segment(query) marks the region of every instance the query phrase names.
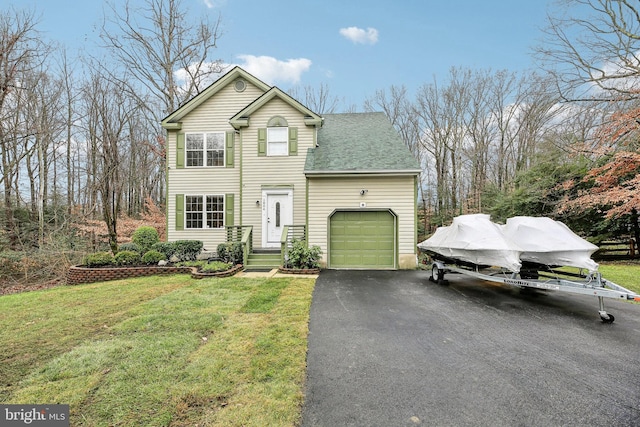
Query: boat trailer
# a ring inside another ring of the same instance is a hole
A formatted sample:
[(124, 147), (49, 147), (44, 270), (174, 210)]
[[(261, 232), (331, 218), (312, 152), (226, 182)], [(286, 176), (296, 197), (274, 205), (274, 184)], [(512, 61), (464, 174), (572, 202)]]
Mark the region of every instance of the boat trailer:
[(578, 294), (596, 296), (599, 302), (599, 314), (603, 323), (613, 323), (616, 318), (605, 310), (604, 298), (610, 298), (640, 302), (640, 295), (610, 281), (603, 278), (599, 272), (583, 274), (561, 271), (549, 266), (525, 262), (520, 272), (512, 272), (503, 268), (499, 269), (455, 260), (450, 258), (438, 257), (438, 254), (428, 254), (431, 260), (429, 280), (442, 285), (449, 284), (444, 275), (449, 273), (460, 274), (487, 281), (503, 284), (522, 289), (533, 289), (557, 291)]

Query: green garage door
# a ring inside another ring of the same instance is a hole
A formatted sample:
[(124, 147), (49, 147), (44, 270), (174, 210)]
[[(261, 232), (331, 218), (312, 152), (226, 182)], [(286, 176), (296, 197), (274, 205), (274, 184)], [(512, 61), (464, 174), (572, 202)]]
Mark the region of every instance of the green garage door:
[(395, 217), (390, 211), (337, 211), (331, 216), (330, 223), (329, 268), (356, 268), (389, 269), (395, 268), (395, 235)]

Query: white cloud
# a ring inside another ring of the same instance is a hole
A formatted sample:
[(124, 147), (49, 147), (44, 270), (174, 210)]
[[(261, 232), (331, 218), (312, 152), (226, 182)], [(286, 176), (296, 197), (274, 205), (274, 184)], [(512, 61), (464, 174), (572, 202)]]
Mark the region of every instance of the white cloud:
[[(200, 86), (203, 87), (211, 83), (215, 80), (220, 76), (219, 70), (224, 69), (225, 64), (221, 64), (217, 62), (210, 62), (201, 64), (200, 69), (203, 73), (214, 73), (207, 78), (201, 81)], [(186, 87), (191, 75), (197, 74), (197, 70), (196, 65), (191, 65), (188, 70), (184, 68), (178, 70), (174, 72), (174, 75), (178, 81), (182, 83)]]
[(378, 30), (370, 27), (365, 30), (357, 27), (350, 27), (346, 28), (341, 28), (339, 31), (341, 35), (351, 41), (355, 44), (376, 44), (378, 40)]
[(226, 0), (203, 0), (203, 4), (204, 3), (206, 7), (211, 9), (214, 8), (218, 8), (223, 6), (226, 4)]
[(251, 74), (271, 85), (278, 83), (282, 83), (299, 84), (302, 74), (310, 69), (312, 61), (306, 58), (290, 59), (283, 61), (269, 56), (239, 55), (237, 56), (243, 63), (237, 64)]
[(605, 87), (623, 92), (634, 92), (640, 83), (638, 76), (638, 72), (640, 69), (640, 64), (637, 58), (640, 53), (640, 51), (636, 51), (635, 53), (620, 57), (610, 61), (604, 62), (599, 69), (602, 71), (603, 83), (601, 87), (594, 82), (592, 85), (596, 92), (600, 92), (601, 88)]

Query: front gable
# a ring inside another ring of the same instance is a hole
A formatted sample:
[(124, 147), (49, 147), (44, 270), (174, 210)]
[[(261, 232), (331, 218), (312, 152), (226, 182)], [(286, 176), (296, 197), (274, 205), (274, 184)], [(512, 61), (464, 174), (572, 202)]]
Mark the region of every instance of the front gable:
[(236, 129), (248, 126), (251, 115), (258, 111), (274, 99), (278, 99), (282, 101), (298, 111), (304, 117), (304, 124), (308, 126), (320, 126), (322, 123), (322, 117), (321, 117), (293, 98), (276, 87), (272, 88), (229, 119), (230, 124)]
[(245, 71), (239, 67), (235, 67), (213, 83), (200, 93), (187, 102), (161, 121), (162, 127), (168, 130), (181, 130), (182, 120), (202, 105), (212, 97), (222, 91), (231, 87), (235, 92), (240, 93), (245, 92), (249, 86), (258, 89), (261, 93), (269, 90), (270, 86)]

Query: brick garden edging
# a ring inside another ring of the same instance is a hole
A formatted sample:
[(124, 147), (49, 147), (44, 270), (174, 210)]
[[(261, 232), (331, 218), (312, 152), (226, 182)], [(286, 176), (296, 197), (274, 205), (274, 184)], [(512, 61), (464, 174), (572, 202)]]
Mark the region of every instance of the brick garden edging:
[(144, 277), (154, 275), (181, 274), (191, 274), (191, 277), (198, 279), (209, 277), (228, 277), (235, 274), (242, 269), (243, 265), (237, 265), (229, 270), (221, 272), (210, 273), (198, 272), (195, 267), (157, 266), (121, 267), (106, 267), (94, 268), (79, 266), (73, 266), (68, 270), (66, 281), (67, 285), (72, 285), (139, 277)]
[(218, 277), (220, 278), (233, 276), (240, 271), (244, 269), (242, 264), (238, 264), (229, 270), (217, 272), (199, 272), (194, 268), (191, 275), (192, 278), (199, 279), (210, 277)]

